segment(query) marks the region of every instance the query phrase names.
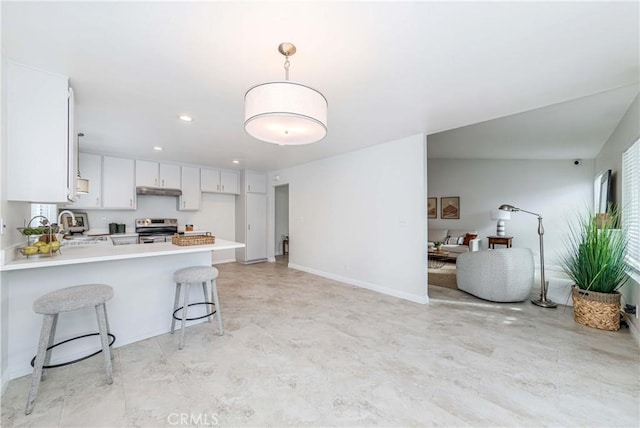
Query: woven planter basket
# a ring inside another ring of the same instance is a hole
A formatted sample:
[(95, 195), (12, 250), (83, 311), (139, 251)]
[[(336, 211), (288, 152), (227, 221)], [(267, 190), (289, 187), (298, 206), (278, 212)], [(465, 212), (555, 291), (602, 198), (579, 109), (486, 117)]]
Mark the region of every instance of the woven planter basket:
[(619, 292), (611, 293), (604, 293), (582, 290), (575, 286), (572, 289), (572, 297), (575, 321), (586, 326), (612, 331), (617, 331), (620, 327), (621, 296)]

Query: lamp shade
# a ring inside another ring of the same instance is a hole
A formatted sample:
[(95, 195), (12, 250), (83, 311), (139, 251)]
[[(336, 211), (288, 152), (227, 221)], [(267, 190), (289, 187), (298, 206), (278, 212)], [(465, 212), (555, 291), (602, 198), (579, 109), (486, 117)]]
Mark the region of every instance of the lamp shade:
[(76, 193), (83, 194), (88, 194), (89, 192), (89, 180), (78, 177), (76, 179)]
[(271, 82), (258, 85), (249, 89), (245, 95), (245, 129), (251, 136), (266, 142), (282, 145), (301, 145), (321, 141), (327, 134), (327, 112), (328, 104), (326, 98), (316, 90), (300, 84), (287, 81), (285, 82)]
[(491, 213), (491, 219), (494, 220), (510, 220), (510, 213), (511, 212), (498, 209), (493, 209)]

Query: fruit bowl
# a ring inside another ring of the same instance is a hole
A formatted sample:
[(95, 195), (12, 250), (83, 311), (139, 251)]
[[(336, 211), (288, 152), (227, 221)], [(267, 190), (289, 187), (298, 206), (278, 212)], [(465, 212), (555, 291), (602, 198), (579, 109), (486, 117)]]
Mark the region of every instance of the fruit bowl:
[(60, 253), (59, 245), (52, 246), (49, 244), (42, 243), (43, 245), (36, 246), (34, 245), (29, 245), (18, 248), (19, 253), (28, 258), (33, 257), (45, 256), (50, 257)]

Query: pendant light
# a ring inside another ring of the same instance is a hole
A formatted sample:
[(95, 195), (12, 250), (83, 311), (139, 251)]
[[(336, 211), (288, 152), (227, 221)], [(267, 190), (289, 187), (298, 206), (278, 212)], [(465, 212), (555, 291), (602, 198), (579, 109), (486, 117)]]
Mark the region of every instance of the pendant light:
[(80, 137), (82, 137), (85, 135), (82, 133), (77, 133), (77, 164), (78, 170), (77, 168), (76, 187), (76, 193), (81, 194), (89, 194), (89, 180), (81, 178), (80, 169), (80, 160), (79, 151)]
[(289, 57), (295, 54), (296, 46), (290, 43), (281, 43), (278, 48), (279, 52), (284, 56), (285, 81), (264, 83), (250, 88), (245, 95), (245, 129), (248, 134), (262, 141), (282, 145), (302, 145), (316, 142), (322, 140), (327, 134), (327, 101), (323, 94), (316, 90), (307, 86), (289, 81)]

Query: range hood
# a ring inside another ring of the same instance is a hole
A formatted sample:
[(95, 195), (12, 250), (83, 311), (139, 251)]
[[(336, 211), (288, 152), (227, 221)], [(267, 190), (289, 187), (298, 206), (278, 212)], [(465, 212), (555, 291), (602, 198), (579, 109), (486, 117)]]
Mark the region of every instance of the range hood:
[(136, 191), (137, 195), (143, 195), (164, 196), (181, 196), (183, 192), (179, 189), (162, 188), (146, 187), (142, 186), (140, 187), (136, 187)]

